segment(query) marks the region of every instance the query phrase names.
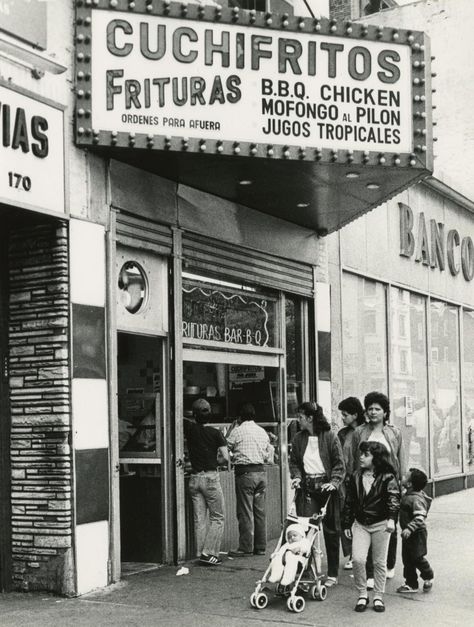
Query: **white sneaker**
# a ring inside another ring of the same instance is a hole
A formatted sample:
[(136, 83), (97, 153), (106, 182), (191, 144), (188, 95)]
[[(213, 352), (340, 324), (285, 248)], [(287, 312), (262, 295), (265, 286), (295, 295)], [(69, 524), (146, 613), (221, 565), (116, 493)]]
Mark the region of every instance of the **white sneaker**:
[(386, 579), (393, 579), (395, 574), (395, 570), (393, 569), (387, 569), (386, 574)]
[(352, 560), (348, 560), (345, 564), (343, 568), (345, 569), (343, 570), (352, 570), (353, 568)]
[(327, 577), (324, 583), (324, 586), (325, 584), (326, 588), (330, 588), (338, 584), (338, 579), (335, 577)]
[(374, 579), (372, 578), (368, 578), (367, 581), (367, 589), (369, 590), (373, 590), (374, 588)]

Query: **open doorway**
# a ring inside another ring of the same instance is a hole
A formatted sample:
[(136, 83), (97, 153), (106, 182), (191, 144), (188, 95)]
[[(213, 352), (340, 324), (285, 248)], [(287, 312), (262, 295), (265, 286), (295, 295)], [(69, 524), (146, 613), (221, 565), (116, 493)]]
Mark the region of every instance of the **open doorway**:
[(119, 483), (120, 505), (120, 534), (122, 575), (130, 574), (152, 568), (163, 562), (164, 530), (163, 513), (166, 507), (162, 458), (163, 422), (163, 344), (162, 338), (129, 333), (118, 333), (117, 355), (118, 429), (120, 462)]

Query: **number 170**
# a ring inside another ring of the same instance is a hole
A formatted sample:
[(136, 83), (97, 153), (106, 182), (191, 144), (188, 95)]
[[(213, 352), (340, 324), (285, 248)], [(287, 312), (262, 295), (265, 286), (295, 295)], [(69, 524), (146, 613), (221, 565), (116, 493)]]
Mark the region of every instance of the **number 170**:
[(22, 189), (27, 192), (31, 190), (31, 181), (30, 177), (21, 175), (21, 174), (9, 171), (8, 173), (9, 181), (9, 186), (15, 189)]

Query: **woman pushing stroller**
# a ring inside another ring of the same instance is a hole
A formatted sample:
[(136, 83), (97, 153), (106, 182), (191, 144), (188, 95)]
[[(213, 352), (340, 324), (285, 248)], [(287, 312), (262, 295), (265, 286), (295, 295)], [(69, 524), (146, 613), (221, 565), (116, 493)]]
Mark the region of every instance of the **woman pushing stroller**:
[(345, 469), (342, 450), (339, 440), (326, 419), (320, 406), (313, 402), (304, 402), (298, 408), (298, 418), (301, 431), (296, 434), (291, 442), (290, 471), (293, 487), (297, 489), (296, 502), (296, 512), (298, 516), (311, 516), (318, 513), (328, 501), (328, 507), (323, 523), (323, 530), (327, 556), (328, 574), (325, 583), (326, 587), (332, 587), (338, 583), (340, 528), (340, 510), (338, 489), (344, 477)]

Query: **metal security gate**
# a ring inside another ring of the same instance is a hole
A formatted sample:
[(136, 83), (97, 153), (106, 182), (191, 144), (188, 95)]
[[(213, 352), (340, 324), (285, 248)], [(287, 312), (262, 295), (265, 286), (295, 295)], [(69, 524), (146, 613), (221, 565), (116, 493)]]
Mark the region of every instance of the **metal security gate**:
[(266, 253), (211, 239), (201, 235), (185, 232), (183, 236), (183, 270), (197, 270), (234, 281), (240, 280), (245, 284), (252, 284), (267, 287), (310, 298), (314, 296), (313, 266), (295, 261), (277, 257)]
[(172, 231), (170, 227), (155, 222), (126, 212), (121, 211), (117, 213), (116, 224), (116, 238), (119, 243), (144, 250), (152, 251), (159, 254), (167, 256), (171, 254), (172, 246)]

